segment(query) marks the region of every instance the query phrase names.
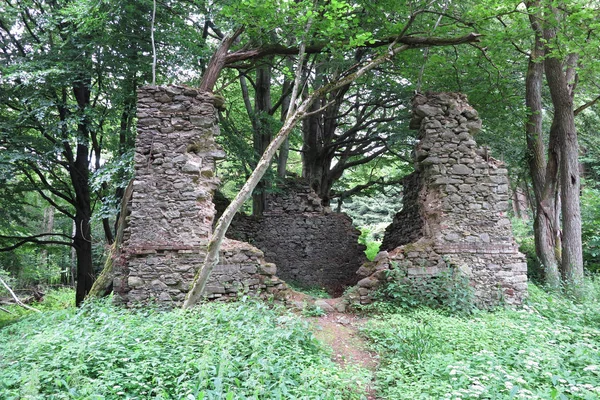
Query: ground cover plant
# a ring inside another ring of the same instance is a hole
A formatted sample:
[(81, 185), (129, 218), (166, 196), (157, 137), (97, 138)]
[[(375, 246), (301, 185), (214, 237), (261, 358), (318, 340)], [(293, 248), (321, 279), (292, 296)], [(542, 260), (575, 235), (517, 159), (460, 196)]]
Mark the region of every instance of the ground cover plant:
[(374, 350), (380, 354), (381, 363), (376, 375), (378, 397), (385, 399), (596, 399), (600, 397), (600, 307), (597, 302), (600, 297), (600, 286), (597, 281), (587, 284), (587, 299), (579, 302), (557, 294), (549, 294), (534, 285), (530, 286), (530, 303), (521, 309), (503, 309), (492, 312), (476, 312), (468, 317), (453, 316), (446, 311), (424, 308), (379, 316), (365, 326), (363, 332), (371, 341)]
[[(364, 399), (371, 372), (347, 364), (343, 369), (332, 361), (331, 352), (315, 339), (310, 327), (301, 318), (282, 309), (251, 301), (230, 304), (210, 303), (189, 311), (176, 310), (168, 312), (152, 309), (126, 310), (113, 306), (109, 299), (88, 303), (82, 309), (66, 308), (73, 295), (62, 292), (47, 294), (43, 312), (25, 315), (0, 329), (0, 399), (247, 399)], [(575, 299), (530, 285), (528, 303), (517, 309), (507, 308), (458, 314), (449, 308), (408, 308), (388, 302), (370, 308), (369, 313), (387, 311), (378, 315), (371, 314), (361, 331), (380, 361), (370, 385), (379, 399), (600, 399), (600, 280), (587, 280), (584, 299)]]
[(331, 361), (329, 354), (315, 338), (301, 319), (286, 312), (270, 310), (266, 305), (253, 302), (243, 302), (232, 304), (207, 304), (191, 311), (176, 310), (169, 312), (147, 309), (134, 311), (119, 309), (106, 300), (89, 303), (79, 310), (71, 309), (26, 316), (22, 320), (0, 329), (0, 365), (0, 399), (115, 399), (119, 398), (142, 399), (151, 398), (174, 399), (344, 399), (361, 398), (360, 392), (369, 373), (352, 368), (342, 369)]
[[(51, 289), (44, 296), (42, 302), (31, 304), (37, 309), (43, 312), (45, 311), (58, 310), (68, 308), (74, 306), (74, 293), (72, 288), (63, 287), (65, 288)], [(0, 329), (5, 326), (19, 320), (20, 318), (33, 312), (24, 308), (16, 304), (10, 305), (5, 305), (1, 306), (7, 311), (0, 311)], [(0, 294), (4, 294), (0, 290)]]

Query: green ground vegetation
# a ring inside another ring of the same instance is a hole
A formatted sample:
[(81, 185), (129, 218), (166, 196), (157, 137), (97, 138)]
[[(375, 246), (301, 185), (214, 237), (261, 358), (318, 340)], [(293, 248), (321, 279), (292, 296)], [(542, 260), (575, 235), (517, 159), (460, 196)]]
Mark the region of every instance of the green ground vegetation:
[(444, 312), (424, 308), (409, 312), (386, 314), (372, 320), (363, 331), (381, 357), (381, 363), (376, 373), (378, 395), (384, 399), (598, 399), (600, 395), (600, 309), (599, 305), (600, 285), (598, 280), (588, 284), (586, 301), (578, 301), (559, 295), (547, 293), (531, 284), (528, 304), (520, 309), (503, 309), (492, 312), (478, 312), (468, 317), (456, 317)]
[(206, 304), (192, 311), (125, 310), (111, 305), (110, 299), (89, 303), (79, 310), (73, 308), (29, 315), (0, 330), (0, 365), (0, 398), (5, 399), (192, 399), (360, 399), (359, 388), (368, 377), (367, 373), (351, 367), (343, 369), (330, 360), (328, 351), (315, 338), (301, 319), (282, 310), (273, 310), (262, 304), (248, 301), (229, 304)]
[(445, 309), (417, 308), (409, 310), (380, 303), (370, 311), (384, 311), (370, 319), (361, 331), (373, 350), (379, 354), (380, 364), (373, 374), (354, 366), (341, 367), (330, 360), (330, 351), (315, 339), (307, 324), (301, 318), (282, 309), (251, 301), (228, 304), (206, 304), (192, 311), (124, 310), (110, 304), (110, 300), (93, 301), (81, 309), (67, 308), (61, 298), (73, 298), (63, 293), (47, 295), (48, 308), (40, 314), (31, 313), (0, 329), (0, 399), (114, 399), (127, 398), (200, 399), (364, 399), (362, 390), (371, 377), (379, 399), (597, 399), (600, 395), (600, 281), (591, 279), (587, 282), (585, 299), (575, 300), (560, 294), (550, 294), (532, 284), (527, 304), (517, 309), (507, 308), (456, 315)]

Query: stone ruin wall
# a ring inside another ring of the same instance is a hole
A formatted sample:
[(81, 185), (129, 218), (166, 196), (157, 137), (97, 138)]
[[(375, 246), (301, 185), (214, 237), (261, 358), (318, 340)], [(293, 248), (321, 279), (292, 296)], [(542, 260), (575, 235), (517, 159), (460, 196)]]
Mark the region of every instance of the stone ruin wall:
[[(220, 184), (215, 175), (215, 160), (226, 156), (213, 139), (218, 133), (213, 95), (182, 86), (155, 87), (147, 86), (138, 90), (138, 131), (135, 150), (135, 175), (133, 183), (133, 196), (126, 211), (128, 215), (120, 257), (115, 263), (114, 291), (116, 301), (129, 306), (135, 303), (157, 301), (170, 307), (181, 304), (190, 288), (196, 272), (203, 262), (215, 212), (212, 200), (213, 190)], [(276, 266), (265, 261), (261, 251), (247, 243), (228, 240), (222, 246), (219, 264), (212, 273), (204, 293), (210, 299), (225, 299), (237, 297), (239, 293), (276, 295), (285, 290), (285, 284), (275, 276)]]
[(365, 247), (357, 242), (360, 232), (352, 224), (352, 219), (343, 213), (334, 213), (327, 207), (321, 206), (321, 200), (305, 181), (289, 178), (278, 193), (272, 193), (267, 196), (266, 209), (262, 217), (257, 217), (238, 215), (232, 223), (227, 236), (253, 244), (264, 252), (266, 260), (276, 264), (278, 276), (287, 281), (310, 287), (315, 286), (324, 288), (332, 294), (341, 294), (346, 287), (354, 285), (358, 281), (357, 270), (367, 259), (364, 253)]
[(478, 147), (472, 136), (481, 129), (481, 122), (475, 110), (468, 104), (465, 95), (451, 93), (419, 95), (413, 100), (413, 120), (410, 126), (419, 130), (418, 141), (414, 153), (415, 173), (406, 179), (404, 210), (398, 213), (387, 230), (382, 248), (374, 262), (364, 264), (358, 272), (361, 279), (356, 292), (351, 295), (350, 301), (365, 304), (372, 302), (372, 292), (386, 280), (385, 271), (390, 268), (401, 268), (407, 277), (433, 277), (453, 266), (469, 277), (478, 304), (485, 307), (503, 301), (510, 304), (520, 304), (527, 293), (527, 268), (524, 255), (520, 253), (512, 235), (510, 220), (507, 215), (509, 197), (507, 171), (501, 163), (491, 158), (485, 148)]
[[(482, 123), (460, 94), (434, 94), (415, 98), (413, 126), (419, 129), (419, 141), (415, 150), (415, 173), (405, 180), (405, 205), (386, 232), (382, 251), (373, 262), (364, 263), (364, 247), (357, 244), (358, 233), (348, 217), (321, 207), (319, 198), (306, 185), (289, 183), (288, 191), (271, 196), (264, 218), (238, 217), (230, 233), (265, 250), (266, 261), (262, 251), (250, 244), (228, 239), (222, 245), (220, 262), (211, 275), (205, 294), (209, 299), (230, 299), (242, 294), (284, 296), (287, 287), (276, 275), (275, 261), (280, 263), (281, 276), (307, 285), (332, 286), (359, 282), (347, 301), (366, 304), (372, 301), (372, 293), (385, 279), (385, 269), (401, 267), (407, 277), (433, 277), (453, 265), (468, 275), (480, 306), (492, 305), (502, 299), (511, 304), (519, 304), (526, 294), (527, 283), (525, 257), (517, 250), (506, 214), (508, 203), (507, 171), (472, 140)], [(174, 306), (182, 302), (204, 257), (214, 218), (213, 191), (219, 183), (214, 174), (214, 162), (225, 155), (213, 140), (218, 130), (212, 95), (181, 86), (140, 88), (139, 95), (133, 197), (125, 211), (128, 215), (120, 257), (115, 263), (114, 291), (116, 301), (128, 305), (152, 301)]]

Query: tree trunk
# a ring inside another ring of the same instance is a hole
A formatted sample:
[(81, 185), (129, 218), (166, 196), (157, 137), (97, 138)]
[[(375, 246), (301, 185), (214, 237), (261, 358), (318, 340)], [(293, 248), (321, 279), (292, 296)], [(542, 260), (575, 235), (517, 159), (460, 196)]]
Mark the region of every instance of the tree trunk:
[[(55, 209), (52, 205), (45, 207), (44, 212), (43, 233), (50, 233), (54, 231), (54, 215)], [(48, 269), (50, 269), (50, 260), (47, 248), (43, 247), (40, 252), (42, 264)]]
[[(293, 84), (293, 81), (286, 76), (283, 83), (282, 88), (282, 96), (284, 96), (281, 102), (281, 109), (280, 120), (283, 124), (286, 120), (287, 116), (290, 106), (290, 94), (286, 94), (290, 91)], [(289, 136), (283, 143), (280, 149), (278, 158), (277, 163), (277, 173), (278, 177), (282, 178), (286, 178), (287, 164), (289, 156)], [(288, 61), (287, 66), (292, 69), (291, 61)]]
[(544, 277), (546, 285), (555, 289), (560, 287), (559, 259), (560, 237), (559, 233), (556, 203), (558, 188), (558, 142), (555, 135), (550, 134), (548, 150), (548, 162), (545, 157), (545, 147), (542, 126), (542, 87), (544, 70), (543, 57), (545, 52), (542, 37), (542, 33), (538, 13), (539, 1), (527, 2), (528, 8), (536, 10), (530, 14), (530, 22), (535, 36), (534, 45), (530, 54), (526, 78), (526, 95), (525, 100), (528, 113), (525, 129), (528, 152), (528, 162), (535, 199), (534, 231), (536, 254), (544, 268)]
[[(351, 85), (347, 85), (329, 94), (328, 98), (324, 96), (313, 104), (312, 111), (325, 106), (325, 109), (310, 116), (304, 120), (302, 128), (303, 138), (302, 156), (303, 176), (321, 199), (324, 206), (330, 206), (330, 196), (333, 183), (341, 177), (343, 169), (333, 170), (331, 166), (335, 156), (336, 147), (332, 145), (336, 138), (336, 131), (338, 124), (338, 117), (344, 97)], [(328, 101), (332, 104), (327, 105)]]
[(126, 223), (127, 211), (127, 206), (133, 194), (133, 181), (130, 181), (123, 194), (120, 205), (121, 212), (117, 224), (117, 228), (115, 234), (115, 240), (110, 248), (110, 252), (105, 262), (103, 270), (94, 283), (88, 294), (89, 297), (102, 297), (106, 296), (112, 292), (114, 273), (114, 261), (119, 255)]
[(74, 165), (74, 169), (71, 173), (71, 177), (76, 194), (76, 204), (75, 227), (74, 245), (76, 253), (77, 265), (76, 304), (78, 307), (87, 295), (93, 284), (93, 272), (91, 230), (90, 222), (91, 218), (91, 206), (89, 185), (88, 150), (87, 146), (80, 144), (77, 147), (77, 158)]
[(89, 156), (90, 152), (90, 138), (89, 121), (85, 114), (90, 103), (90, 93), (91, 78), (84, 76), (74, 83), (73, 90), (78, 106), (78, 110), (81, 116), (78, 126), (78, 141), (75, 155), (71, 154), (68, 158), (72, 161), (69, 167), (70, 177), (75, 194), (75, 234), (73, 240), (76, 253), (77, 266), (76, 306), (80, 306), (93, 284), (93, 273), (91, 227), (91, 211), (90, 178), (89, 174), (90, 164)]
[[(254, 129), (253, 136), (254, 157), (257, 163), (272, 139), (272, 130), (269, 113), (272, 107), (271, 100), (271, 67), (269, 63), (272, 58), (257, 67), (256, 74), (254, 112), (252, 116)], [(266, 194), (269, 183), (263, 178), (257, 185), (252, 195), (252, 201), (253, 207), (252, 214), (255, 216), (261, 216), (265, 210), (266, 204)]]
[[(569, 284), (579, 285), (583, 278), (583, 264), (581, 230), (581, 217), (579, 199), (580, 185), (578, 155), (578, 142), (574, 119), (574, 113), (572, 95), (561, 61), (552, 56), (545, 59), (545, 70), (554, 108), (554, 116), (551, 131), (555, 131), (559, 141), (561, 153), (560, 162), (561, 204), (563, 233), (562, 238), (562, 249), (561, 272), (563, 280)], [(553, 37), (548, 35), (547, 40)]]

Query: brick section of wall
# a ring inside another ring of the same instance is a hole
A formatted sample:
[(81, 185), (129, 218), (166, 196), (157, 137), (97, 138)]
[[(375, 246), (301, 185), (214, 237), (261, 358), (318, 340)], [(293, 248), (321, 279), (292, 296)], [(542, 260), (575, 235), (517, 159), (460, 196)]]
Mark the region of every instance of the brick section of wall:
[[(114, 290), (117, 295), (115, 300), (129, 306), (140, 302), (157, 301), (169, 306), (180, 305), (189, 289), (193, 278), (203, 261), (215, 213), (212, 195), (219, 182), (215, 175), (215, 160), (226, 156), (213, 139), (220, 132), (216, 120), (213, 95), (189, 87), (177, 86), (158, 87), (146, 86), (138, 90), (138, 132), (135, 149), (135, 173), (132, 199), (128, 205), (128, 215), (120, 257), (115, 264)], [(261, 251), (246, 243), (229, 241), (224, 244), (220, 254), (221, 260), (210, 278), (205, 294), (210, 299), (222, 299), (235, 297), (240, 293), (256, 294), (269, 292), (276, 294), (286, 286), (275, 277), (275, 266), (266, 262)]]
[(426, 96), (418, 95), (413, 101), (413, 119), (411, 126), (419, 129), (419, 139), (414, 152), (416, 173), (407, 182), (404, 210), (400, 212), (386, 231), (383, 248), (389, 251), (380, 253), (375, 262), (363, 265), (359, 272), (361, 279), (358, 292), (352, 300), (367, 303), (372, 301), (371, 294), (385, 279), (383, 271), (393, 265), (403, 269), (408, 277), (432, 277), (452, 266), (457, 267), (468, 276), (479, 306), (495, 305), (502, 300), (510, 304), (520, 304), (527, 293), (526, 262), (514, 240), (508, 216), (508, 184), (507, 171), (501, 163), (490, 157), (487, 150), (478, 146), (472, 136), (482, 128), (477, 113), (467, 102), (465, 95), (453, 93), (434, 93)]

